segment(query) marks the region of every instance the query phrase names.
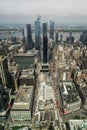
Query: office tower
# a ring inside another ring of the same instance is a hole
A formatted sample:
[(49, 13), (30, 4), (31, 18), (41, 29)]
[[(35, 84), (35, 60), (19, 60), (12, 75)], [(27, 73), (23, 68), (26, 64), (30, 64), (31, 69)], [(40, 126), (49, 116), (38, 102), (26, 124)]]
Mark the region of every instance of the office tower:
[(60, 38), (60, 42), (64, 41), (63, 40), (63, 35), (61, 33)]
[(72, 36), (72, 32), (70, 32), (68, 37), (66, 38), (66, 42), (70, 44), (74, 43), (74, 37)]
[(27, 24), (25, 30), (25, 40), (27, 47), (28, 50), (31, 50), (33, 48), (32, 43), (32, 35), (31, 24)]
[(35, 20), (35, 47), (36, 49), (40, 49), (40, 40), (41, 30), (41, 26), (40, 17), (39, 15), (36, 22)]
[(24, 28), (22, 31), (22, 41), (24, 45), (25, 41), (25, 35), (24, 37), (25, 33), (24, 35)]
[(48, 55), (48, 41), (47, 37), (44, 37), (43, 40), (43, 63), (47, 63)]
[(84, 30), (82, 35), (81, 33), (80, 40), (84, 45), (87, 45), (87, 30)]
[(43, 23), (43, 38), (46, 37), (47, 37), (47, 23)]
[(7, 58), (8, 57), (2, 57), (1, 55), (0, 60), (0, 75), (2, 82), (2, 84), (6, 87), (10, 88), (12, 83), (11, 82), (11, 77), (8, 69)]
[(54, 39), (54, 22), (52, 21), (50, 21), (50, 37), (53, 41)]
[(58, 32), (56, 32), (55, 39), (56, 43), (58, 43)]
[(14, 55), (14, 59), (15, 63), (19, 65), (19, 67), (21, 70), (26, 69), (33, 68), (34, 66), (35, 61), (38, 60), (38, 51), (37, 50), (35, 51), (36, 50), (32, 51), (31, 49), (31, 51), (24, 53), (19, 54), (21, 53), (17, 53)]
[(11, 37), (12, 41), (13, 44), (17, 44), (17, 38), (13, 36)]

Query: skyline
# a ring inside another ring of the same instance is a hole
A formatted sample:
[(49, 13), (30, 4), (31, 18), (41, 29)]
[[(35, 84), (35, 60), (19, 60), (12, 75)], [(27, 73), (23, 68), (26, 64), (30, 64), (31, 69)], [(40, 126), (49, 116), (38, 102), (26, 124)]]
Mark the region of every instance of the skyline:
[(82, 1), (83, 0), (43, 0), (45, 1), (39, 0), (6, 0), (0, 0), (0, 23), (31, 23), (36, 20), (37, 16), (37, 15), (41, 15), (42, 22), (43, 21), (53, 20), (57, 23), (74, 24), (86, 24), (87, 22), (87, 7), (86, 9), (87, 2), (86, 0)]

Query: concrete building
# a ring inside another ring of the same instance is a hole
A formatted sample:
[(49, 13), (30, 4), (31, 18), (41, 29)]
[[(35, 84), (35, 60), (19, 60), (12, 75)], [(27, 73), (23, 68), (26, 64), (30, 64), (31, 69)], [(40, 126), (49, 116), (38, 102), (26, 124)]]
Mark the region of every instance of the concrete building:
[(52, 91), (53, 91), (52, 86), (51, 86), (45, 82), (41, 82), (41, 85), (38, 91), (38, 101), (39, 99), (38, 103), (39, 101), (38, 106), (39, 111), (40, 110), (49, 109), (53, 109), (54, 107), (54, 103), (52, 103), (54, 99), (54, 95)]
[(35, 105), (36, 103), (35, 108), (35, 112), (34, 116), (35, 114), (34, 118), (35, 116), (34, 123), (35, 127), (43, 126), (41, 127), (47, 129), (50, 123), (50, 122), (56, 125), (54, 125), (55, 129), (57, 127), (58, 129), (58, 125), (55, 124), (57, 123), (59, 118), (58, 117), (58, 112), (57, 108), (56, 103), (55, 95), (52, 83), (52, 77), (48, 75), (50, 74), (48, 73), (39, 73), (38, 80), (37, 78), (37, 83), (35, 99), (36, 99), (35, 102), (36, 102)]
[(19, 65), (20, 69), (23, 69), (21, 70), (26, 69), (33, 68), (35, 63), (38, 61), (38, 54), (39, 54), (37, 50), (33, 50), (29, 51), (25, 53), (18, 53), (14, 55), (14, 59), (15, 63)]
[(21, 74), (19, 78), (19, 84), (22, 85), (32, 86), (30, 85), (35, 86), (35, 82), (34, 69), (33, 68), (31, 69), (23, 70), (22, 69)]
[(31, 122), (33, 109), (33, 97), (34, 95), (33, 86), (29, 86), (23, 85), (25, 86), (20, 86), (20, 87), (15, 100), (10, 112), (10, 116), (7, 122), (7, 126), (8, 125), (13, 127), (14, 126), (31, 126)]
[(45, 64), (44, 62), (41, 66), (40, 72), (49, 72), (50, 71), (49, 64), (47, 63)]
[(87, 130), (87, 120), (69, 120), (69, 129), (72, 130)]
[(10, 98), (10, 94), (11, 90), (10, 89), (6, 89), (2, 86), (0, 84), (0, 130), (4, 130), (4, 129), (6, 122), (6, 121), (8, 117), (10, 106), (11, 108), (10, 101), (11, 101)]
[(13, 62), (10, 64), (9, 64), (8, 68), (9, 66), (9, 70), (11, 74), (12, 87), (10, 88), (12, 88), (12, 92), (17, 92), (19, 87), (19, 82), (18, 84), (19, 80), (18, 82), (19, 78), (19, 74), (20, 72), (18, 64), (16, 64)]
[(66, 115), (75, 111), (80, 110), (81, 104), (81, 99), (78, 92), (77, 91), (75, 86), (73, 82), (61, 82), (60, 85), (60, 91), (62, 100), (63, 110), (64, 115)]
[(80, 94), (84, 107), (87, 108), (87, 70), (79, 70), (81, 71), (77, 71), (74, 77), (74, 80), (77, 85), (77, 88)]

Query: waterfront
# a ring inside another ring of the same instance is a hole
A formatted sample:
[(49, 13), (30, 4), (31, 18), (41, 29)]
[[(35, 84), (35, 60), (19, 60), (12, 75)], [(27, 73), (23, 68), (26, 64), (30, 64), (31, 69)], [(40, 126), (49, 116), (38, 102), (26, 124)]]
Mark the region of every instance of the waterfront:
[[(10, 34), (12, 33), (4, 34), (0, 34), (0, 39), (7, 39), (13, 37), (18, 37), (19, 38), (20, 37), (21, 39), (22, 35), (22, 31), (14, 33)], [(69, 36), (69, 32), (64, 32), (62, 31), (58, 33), (59, 35), (59, 41), (60, 39), (61, 33), (63, 37), (64, 42), (65, 41), (67, 36)], [(73, 37), (74, 35), (75, 41), (79, 40), (80, 36), (82, 33), (83, 32), (72, 32)], [(35, 38), (35, 33), (33, 31), (32, 36), (34, 40)]]

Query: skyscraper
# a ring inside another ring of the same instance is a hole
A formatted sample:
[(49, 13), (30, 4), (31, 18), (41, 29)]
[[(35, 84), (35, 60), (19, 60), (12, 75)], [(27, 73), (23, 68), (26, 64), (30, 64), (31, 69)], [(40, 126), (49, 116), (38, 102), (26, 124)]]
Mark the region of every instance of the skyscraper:
[(8, 87), (9, 88), (10, 88), (12, 83), (11, 82), (11, 78), (8, 68), (7, 57), (6, 56), (4, 57), (1, 56), (0, 59), (0, 77), (2, 81), (2, 83), (3, 85)]
[(30, 50), (33, 48), (32, 43), (32, 37), (31, 24), (27, 24), (25, 30), (25, 41), (27, 45), (27, 49)]
[(47, 23), (43, 23), (43, 38), (46, 37), (47, 37)]
[(43, 63), (47, 63), (48, 55), (48, 41), (47, 37), (44, 37), (43, 40)]
[(40, 17), (39, 15), (36, 22), (35, 20), (35, 47), (36, 49), (40, 49), (40, 38), (41, 32), (41, 28), (40, 23), (41, 25), (40, 21)]
[(82, 35), (81, 33), (80, 40), (84, 45), (87, 45), (87, 30), (84, 30)]
[(48, 44), (47, 41), (48, 43), (47, 34), (47, 23), (43, 23), (43, 63), (47, 63), (48, 50)]
[(68, 37), (66, 39), (67, 43), (71, 44), (74, 43), (74, 37), (72, 36), (72, 32), (70, 32)]
[(54, 22), (52, 21), (50, 21), (50, 37), (53, 41), (54, 39)]
[(58, 32), (56, 32), (55, 39), (56, 43), (58, 43), (58, 37), (59, 39), (58, 35)]

